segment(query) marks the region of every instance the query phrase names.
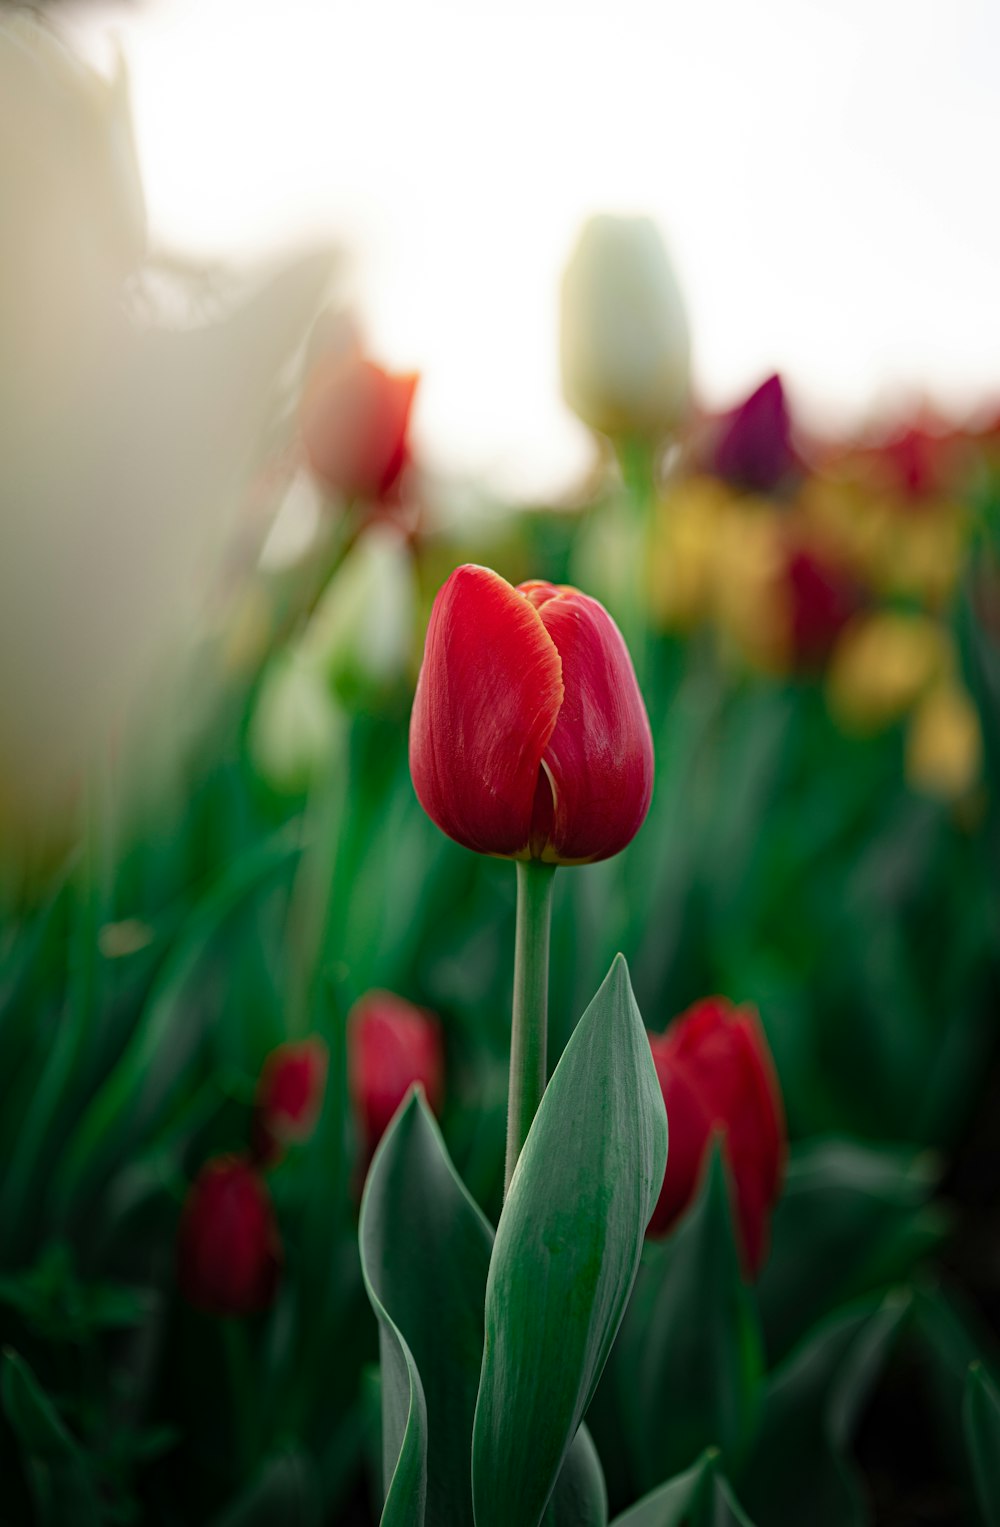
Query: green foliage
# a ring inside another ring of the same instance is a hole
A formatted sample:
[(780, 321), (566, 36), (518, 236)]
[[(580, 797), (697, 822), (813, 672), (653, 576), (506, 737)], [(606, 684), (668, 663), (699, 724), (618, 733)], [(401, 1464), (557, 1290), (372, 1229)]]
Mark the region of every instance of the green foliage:
[(643, 1234), (661, 1184), (666, 1158), (666, 1131), (663, 1106), (646, 1038), (623, 960), (618, 959), (577, 1027), (548, 1086), (514, 1174), (499, 1225), (486, 1292), (486, 1339), (473, 1439), (473, 1490), (477, 1527), (517, 1520), (529, 1527), (538, 1522), (609, 1355), (637, 1269)]
[(975, 1481), (978, 1502), (987, 1527), (997, 1527), (1000, 1522), (1000, 1392), (980, 1362), (970, 1364), (966, 1382), (963, 1415), (966, 1438)]
[(662, 1244), (648, 1244), (614, 1359), (614, 1394), (622, 1415), (624, 1444), (630, 1454), (635, 1485), (643, 1492), (676, 1473), (688, 1461), (710, 1446), (720, 1451), (724, 1468), (731, 1473), (738, 1469), (753, 1442), (762, 1398), (763, 1354), (754, 1301), (742, 1278), (732, 1225), (728, 1184), (720, 1151), (715, 1147), (699, 1198), (672, 1236)]

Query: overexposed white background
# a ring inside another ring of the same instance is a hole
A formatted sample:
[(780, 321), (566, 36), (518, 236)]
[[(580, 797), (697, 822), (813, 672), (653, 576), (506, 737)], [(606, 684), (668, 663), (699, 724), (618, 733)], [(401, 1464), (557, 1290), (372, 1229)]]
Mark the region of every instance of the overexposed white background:
[(431, 463), (518, 494), (558, 492), (587, 461), (591, 445), (559, 397), (556, 325), (559, 274), (581, 221), (593, 210), (652, 213), (665, 231), (690, 308), (698, 392), (709, 405), (725, 406), (774, 367), (782, 370), (813, 423), (846, 424), (918, 397), (957, 412), (1000, 397), (1000, 199), (995, 185), (1000, 131), (1000, 5), (985, 0), (605, 0), (280, 0), (148, 0), (63, 11), (64, 21), (99, 59), (110, 34), (119, 37), (130, 66), (135, 116), (153, 235), (170, 248), (251, 263), (311, 241), (335, 240), (349, 252), (342, 289), (357, 302), (378, 357), (424, 373), (415, 422), (419, 444)]

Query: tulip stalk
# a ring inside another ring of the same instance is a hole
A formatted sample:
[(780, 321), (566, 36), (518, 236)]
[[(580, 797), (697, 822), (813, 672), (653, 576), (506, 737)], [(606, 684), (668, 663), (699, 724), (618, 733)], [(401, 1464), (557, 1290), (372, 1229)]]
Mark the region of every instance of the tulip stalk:
[(505, 1195), (509, 1188), (516, 1165), (547, 1083), (547, 1037), (549, 950), (553, 880), (556, 866), (536, 860), (517, 861), (517, 907), (505, 1180)]

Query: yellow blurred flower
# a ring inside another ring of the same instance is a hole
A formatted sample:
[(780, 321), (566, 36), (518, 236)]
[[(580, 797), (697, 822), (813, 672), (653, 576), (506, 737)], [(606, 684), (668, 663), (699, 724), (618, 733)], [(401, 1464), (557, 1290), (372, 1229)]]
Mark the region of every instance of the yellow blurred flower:
[(956, 667), (952, 637), (942, 625), (923, 614), (882, 611), (857, 617), (845, 629), (834, 648), (827, 679), (827, 699), (834, 718), (848, 732), (871, 733), (887, 727), (910, 711), (932, 686), (949, 677)]
[(983, 755), (983, 742), (978, 712), (969, 694), (958, 682), (950, 681), (933, 688), (921, 701), (914, 714), (907, 734), (905, 760), (907, 781), (915, 791), (948, 802), (957, 801), (968, 795), (980, 779)]
[(673, 484), (658, 506), (652, 542), (649, 575), (650, 610), (654, 621), (661, 629), (687, 631), (708, 617), (713, 607), (713, 587), (725, 512), (733, 493), (716, 478), (696, 475)]
[(769, 673), (784, 668), (787, 643), (787, 613), (781, 597), (781, 583), (784, 566), (784, 514), (766, 501), (744, 497), (731, 499), (718, 515), (718, 525), (711, 571), (711, 601), (713, 618), (724, 644), (737, 652), (744, 661)]

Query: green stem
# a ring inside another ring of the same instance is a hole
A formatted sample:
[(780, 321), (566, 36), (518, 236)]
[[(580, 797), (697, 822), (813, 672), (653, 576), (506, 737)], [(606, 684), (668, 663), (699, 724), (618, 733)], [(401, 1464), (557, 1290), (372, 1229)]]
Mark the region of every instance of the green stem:
[(505, 1182), (505, 1193), (509, 1188), (514, 1170), (547, 1083), (547, 1022), (550, 919), (555, 866), (532, 860), (517, 862), (517, 901), (514, 978)]

